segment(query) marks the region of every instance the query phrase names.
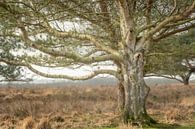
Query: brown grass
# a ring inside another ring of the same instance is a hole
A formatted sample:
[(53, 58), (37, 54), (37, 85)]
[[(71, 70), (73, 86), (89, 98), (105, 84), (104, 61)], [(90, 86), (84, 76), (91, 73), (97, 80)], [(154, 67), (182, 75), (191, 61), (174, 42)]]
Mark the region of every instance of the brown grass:
[[(106, 126), (118, 126), (119, 120), (119, 116), (117, 110), (117, 87), (113, 86), (68, 86), (64, 87), (57, 87), (59, 88), (51, 87), (27, 87), (23, 88), (19, 87), (0, 87), (0, 129), (12, 128), (13, 129), (30, 129), (31, 127), (36, 129), (61, 129), (68, 128), (66, 129), (77, 128), (79, 129), (88, 127), (90, 128)], [(165, 86), (161, 86), (151, 87), (151, 92), (148, 99), (147, 104), (147, 108), (150, 115), (161, 122), (174, 123), (180, 123), (184, 121), (193, 121), (193, 117), (195, 117), (195, 86), (169, 85)], [(123, 129), (130, 128), (130, 126), (119, 125), (119, 128)]]
[(21, 125), (20, 125), (19, 124), (19, 128), (18, 129), (21, 127), (20, 126), (22, 127), (22, 129), (34, 129), (35, 127), (35, 122), (33, 118), (32, 117), (29, 117), (25, 118), (25, 119), (21, 121)]
[(48, 119), (46, 118), (42, 118), (36, 128), (37, 129), (52, 129)]

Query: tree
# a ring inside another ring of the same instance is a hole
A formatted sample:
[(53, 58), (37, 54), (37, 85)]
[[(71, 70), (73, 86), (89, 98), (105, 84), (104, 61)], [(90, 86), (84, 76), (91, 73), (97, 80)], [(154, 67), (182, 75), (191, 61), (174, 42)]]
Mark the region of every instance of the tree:
[(195, 70), (195, 67), (193, 63), (195, 56), (195, 51), (194, 53), (195, 45), (195, 40), (194, 35), (195, 37), (195, 32), (192, 28), (192, 30), (189, 30), (189, 32), (174, 36), (172, 36), (163, 40), (158, 43), (153, 43), (153, 44), (150, 49), (150, 53), (148, 54), (147, 63), (145, 67), (146, 71), (149, 74), (145, 76), (159, 76), (171, 79), (174, 79), (188, 86), (190, 77)]
[[(7, 21), (11, 26), (4, 35), (16, 37), (20, 38), (22, 43), (25, 45), (41, 52), (42, 56), (36, 57), (32, 57), (26, 56), (18, 60), (10, 62), (11, 63), (25, 66), (34, 72), (45, 77), (56, 78), (63, 78), (75, 80), (82, 80), (91, 78), (100, 74), (109, 74), (115, 76), (119, 81), (119, 108), (121, 112), (124, 123), (133, 122), (143, 124), (152, 122), (152, 119), (148, 115), (145, 108), (145, 103), (149, 90), (144, 81), (144, 75), (145, 55), (148, 53), (149, 47), (153, 41), (157, 41), (169, 36), (189, 29), (195, 27), (193, 12), (195, 11), (195, 0), (190, 0), (186, 1), (180, 0), (98, 0), (40, 0), (19, 0), (21, 1), (14, 0), (0, 2), (1, 16), (1, 21)], [(116, 66), (118, 70), (112, 69), (96, 69), (87, 75), (80, 77), (76, 77), (64, 75), (51, 75), (40, 71), (34, 68), (32, 64), (37, 65), (50, 67), (64, 67), (72, 65), (76, 66), (89, 65), (93, 66), (110, 64)], [(4, 62), (8, 62), (6, 59)]]

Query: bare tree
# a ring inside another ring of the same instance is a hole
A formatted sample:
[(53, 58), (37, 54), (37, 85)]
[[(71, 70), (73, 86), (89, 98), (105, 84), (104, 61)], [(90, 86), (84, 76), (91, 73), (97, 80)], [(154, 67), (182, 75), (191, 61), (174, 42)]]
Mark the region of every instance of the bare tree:
[[(136, 0), (51, 0), (5, 0), (0, 3), (0, 18), (1, 22), (7, 22), (11, 24), (3, 35), (19, 37), (24, 45), (39, 51), (43, 55), (35, 58), (26, 55), (16, 60), (9, 62), (5, 59), (1, 59), (2, 61), (27, 66), (31, 70), (36, 73), (43, 76), (53, 78), (62, 78), (74, 80), (83, 80), (91, 78), (101, 74), (108, 74), (116, 77), (119, 81), (119, 107), (124, 123), (133, 122), (144, 124), (152, 122), (152, 119), (148, 115), (145, 108), (145, 103), (149, 90), (144, 81), (144, 76), (145, 54), (148, 53), (148, 48), (153, 41), (157, 41), (171, 35), (185, 31), (195, 26), (194, 20), (195, 2), (194, 0)], [(81, 77), (64, 75), (51, 75), (40, 71), (34, 68), (33, 65), (52, 67), (66, 67), (72, 65), (80, 66), (87, 65), (95, 66), (104, 64), (110, 64), (116, 66), (118, 70), (112, 69), (96, 69), (87, 75)]]

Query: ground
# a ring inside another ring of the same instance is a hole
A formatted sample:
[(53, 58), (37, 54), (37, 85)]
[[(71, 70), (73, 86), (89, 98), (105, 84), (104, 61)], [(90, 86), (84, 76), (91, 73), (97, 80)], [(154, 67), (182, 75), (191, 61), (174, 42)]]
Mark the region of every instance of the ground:
[[(120, 124), (118, 111), (117, 110), (117, 86), (84, 86), (44, 87), (35, 86), (27, 87), (11, 87), (0, 87), (0, 129), (132, 129), (136, 127), (126, 126)], [(159, 86), (155, 86), (151, 87), (151, 91), (149, 97), (147, 101), (147, 105), (148, 113), (160, 123), (147, 128), (156, 129), (195, 129), (195, 85), (186, 86), (175, 84), (173, 85)]]

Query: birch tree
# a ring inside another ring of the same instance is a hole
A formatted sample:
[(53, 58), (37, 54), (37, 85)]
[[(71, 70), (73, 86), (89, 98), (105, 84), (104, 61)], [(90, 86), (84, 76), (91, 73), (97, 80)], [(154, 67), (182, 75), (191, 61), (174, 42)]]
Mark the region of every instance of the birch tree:
[[(92, 78), (100, 74), (108, 74), (117, 78), (119, 82), (119, 91), (118, 95), (119, 109), (124, 123), (132, 122), (142, 124), (153, 122), (147, 113), (145, 107), (146, 100), (149, 90), (144, 81), (144, 74), (145, 56), (148, 52), (150, 44), (160, 40), (171, 35), (185, 31), (191, 28), (195, 27), (194, 18), (195, 4), (195, 0), (109, 0), (24, 0), (1, 0), (0, 5), (1, 22), (6, 22), (10, 24), (4, 35), (18, 37), (25, 46), (38, 51), (44, 55), (35, 58), (27, 55), (12, 61), (8, 61), (5, 59), (1, 59), (1, 61), (27, 67), (34, 72), (40, 75), (51, 78), (61, 78), (75, 80), (83, 80)], [(32, 66), (35, 65), (50, 67), (66, 67), (72, 65), (80, 66), (87, 65), (96, 66), (102, 64), (107, 64), (114, 65), (118, 69), (96, 69), (90, 73), (80, 77), (76, 76), (62, 75), (55, 75), (42, 72)], [(71, 27), (66, 26), (71, 22)]]

